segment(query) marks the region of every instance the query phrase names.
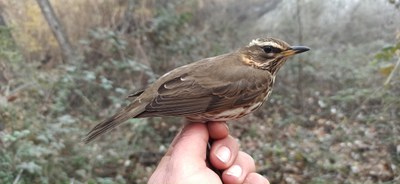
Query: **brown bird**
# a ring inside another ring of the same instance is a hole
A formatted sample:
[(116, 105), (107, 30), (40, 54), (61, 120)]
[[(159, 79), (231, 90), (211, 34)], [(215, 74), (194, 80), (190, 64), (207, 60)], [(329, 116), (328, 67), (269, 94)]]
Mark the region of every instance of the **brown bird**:
[(87, 135), (84, 139), (85, 144), (89, 142), (131, 118), (174, 116), (183, 116), (194, 122), (221, 121), (231, 120), (242, 117), (257, 109), (266, 101), (272, 90), (275, 78), (277, 72), (290, 56), (307, 51), (310, 48), (302, 46), (291, 46), (285, 42), (274, 38), (260, 38), (252, 41), (247, 46), (233, 52), (205, 59), (186, 65), (177, 68), (165, 74), (144, 90), (129, 96), (136, 97), (129, 105), (121, 109), (114, 115), (106, 119), (94, 127)]

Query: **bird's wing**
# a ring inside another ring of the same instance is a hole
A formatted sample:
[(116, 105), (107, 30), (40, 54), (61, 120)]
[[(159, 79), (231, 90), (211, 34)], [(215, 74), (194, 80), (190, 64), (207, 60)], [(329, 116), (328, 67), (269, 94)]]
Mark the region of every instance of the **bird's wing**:
[(214, 79), (213, 81), (203, 80), (198, 76), (194, 77), (189, 75), (184, 74), (180, 76), (166, 81), (157, 88), (158, 95), (149, 102), (149, 104), (145, 107), (145, 111), (136, 117), (167, 116), (183, 116), (223, 110), (244, 106), (250, 102), (254, 101), (257, 97), (268, 89), (272, 82), (271, 78), (266, 75), (265, 77), (259, 78), (253, 76), (241, 78), (239, 80), (225, 79)]

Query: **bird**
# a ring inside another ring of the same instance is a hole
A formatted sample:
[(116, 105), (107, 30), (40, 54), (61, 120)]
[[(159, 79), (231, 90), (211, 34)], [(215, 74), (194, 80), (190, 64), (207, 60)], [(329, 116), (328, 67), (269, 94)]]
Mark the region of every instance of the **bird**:
[(111, 130), (131, 118), (161, 117), (170, 116), (182, 116), (193, 122), (226, 121), (240, 118), (256, 110), (267, 100), (271, 93), (278, 70), (284, 65), (288, 58), (294, 55), (308, 51), (311, 48), (304, 46), (292, 46), (282, 40), (270, 37), (254, 39), (247, 45), (232, 52), (217, 56), (204, 59), (179, 67), (168, 72), (163, 75), (153, 83), (143, 90), (128, 96), (134, 98), (129, 105), (122, 108), (110, 117), (103, 120), (91, 129), (83, 140), (84, 143), (88, 143)]

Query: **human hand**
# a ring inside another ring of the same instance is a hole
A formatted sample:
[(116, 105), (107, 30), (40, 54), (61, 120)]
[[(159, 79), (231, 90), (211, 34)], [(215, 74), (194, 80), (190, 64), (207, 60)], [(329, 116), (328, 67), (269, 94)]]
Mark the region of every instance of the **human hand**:
[[(196, 184), (200, 183), (215, 184), (240, 184), (244, 183), (251, 184), (269, 184), (268, 180), (259, 174), (255, 173), (255, 164), (253, 158), (249, 155), (239, 150), (239, 144), (234, 138), (229, 135), (228, 128), (225, 122), (211, 122), (207, 123), (190, 123), (184, 126), (182, 130), (174, 139), (169, 149), (166, 154), (161, 160), (157, 168), (148, 181), (149, 184)], [(209, 136), (213, 141), (210, 153), (210, 163), (213, 167), (222, 171), (222, 180), (214, 171), (207, 167), (206, 155)]]

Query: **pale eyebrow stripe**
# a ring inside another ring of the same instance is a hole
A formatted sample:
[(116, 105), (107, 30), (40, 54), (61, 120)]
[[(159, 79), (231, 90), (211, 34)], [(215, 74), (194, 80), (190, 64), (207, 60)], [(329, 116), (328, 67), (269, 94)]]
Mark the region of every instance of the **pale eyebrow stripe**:
[(276, 48), (283, 49), (281, 45), (280, 45), (275, 42), (269, 41), (265, 42), (258, 40), (260, 39), (254, 39), (256, 40), (252, 40), (249, 45), (250, 46), (256, 45), (261, 46), (265, 46), (269, 45)]

